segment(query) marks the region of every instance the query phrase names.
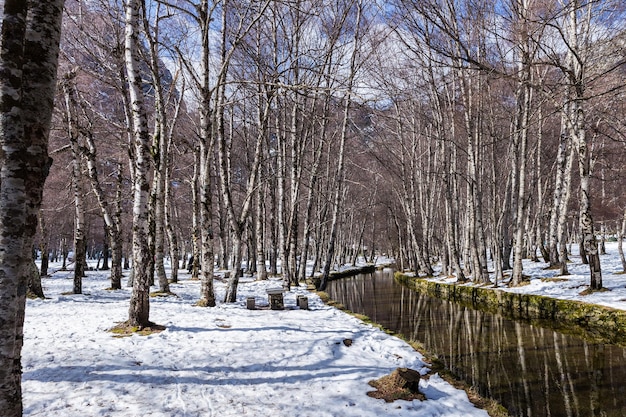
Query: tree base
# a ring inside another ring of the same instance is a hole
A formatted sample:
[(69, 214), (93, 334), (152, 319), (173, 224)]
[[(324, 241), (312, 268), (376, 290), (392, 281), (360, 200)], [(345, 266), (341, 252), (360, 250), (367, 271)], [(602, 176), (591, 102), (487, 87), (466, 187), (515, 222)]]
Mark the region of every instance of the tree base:
[(368, 384), (378, 390), (369, 392), (366, 394), (372, 398), (383, 399), (387, 402), (392, 402), (399, 399), (409, 401), (416, 400), (424, 401), (426, 398), (424, 394), (419, 391), (419, 382), (422, 378), (418, 371), (407, 368), (398, 368), (389, 375), (384, 376), (377, 380), (370, 381)]
[(125, 337), (130, 336), (134, 334), (142, 335), (144, 336), (164, 331), (167, 327), (150, 322), (145, 326), (131, 326), (128, 321), (120, 323), (109, 330), (113, 334), (118, 337)]

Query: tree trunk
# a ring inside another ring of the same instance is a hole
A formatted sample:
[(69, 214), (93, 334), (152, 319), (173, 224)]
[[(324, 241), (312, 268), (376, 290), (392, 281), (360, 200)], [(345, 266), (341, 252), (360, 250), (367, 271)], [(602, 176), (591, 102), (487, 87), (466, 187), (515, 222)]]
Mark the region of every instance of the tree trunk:
[(623, 243), (624, 238), (626, 235), (626, 208), (625, 208), (621, 223), (621, 228), (618, 223), (618, 250), (622, 266), (622, 271), (626, 274), (626, 258), (624, 254)]
[(513, 183), (515, 215), (513, 266), (510, 285), (517, 286), (523, 282), (523, 262), (524, 233), (527, 229), (524, 225), (527, 210), (526, 183), (527, 148), (529, 124), (532, 100), (532, 91), (531, 87), (532, 79), (530, 56), (529, 35), (525, 32), (527, 24), (527, 17), (526, 2), (518, 2), (517, 17), (523, 27), (520, 34), (521, 38), (518, 43), (520, 51), (518, 70), (519, 79), (516, 94), (517, 106), (515, 119), (514, 140), (514, 148), (513, 152), (514, 158), (513, 170), (517, 173), (517, 182)]
[(170, 291), (168, 279), (166, 275), (164, 262), (165, 254), (165, 189), (166, 185), (164, 179), (165, 173), (161, 170), (165, 169), (160, 163), (158, 167), (155, 171), (155, 184), (156, 188), (154, 198), (155, 198), (154, 215), (154, 242), (155, 246), (154, 251), (154, 257), (156, 278), (159, 285), (159, 291), (163, 293), (169, 293)]
[[(326, 116), (322, 118), (319, 139), (314, 149), (313, 158), (313, 165), (311, 168), (309, 178), (309, 189), (307, 195), (303, 229), (302, 248), (300, 257), (301, 261), (301, 266), (299, 272), (299, 279), (303, 282), (306, 278), (307, 264), (313, 225), (313, 211), (315, 192), (317, 189), (319, 177), (319, 170), (323, 152), (324, 144), (326, 140), (329, 120)], [(323, 115), (329, 114), (329, 108), (331, 100), (330, 94), (326, 94), (324, 100)]]
[[(210, 37), (209, 33), (212, 18), (209, 12), (207, 1), (201, 1), (200, 16), (198, 21), (202, 35), (202, 46), (200, 82), (198, 86), (200, 91), (200, 142), (198, 152), (195, 158), (194, 177), (194, 185), (199, 188), (199, 195), (195, 193), (194, 210), (198, 210), (199, 231), (197, 224), (195, 228), (196, 237), (195, 242), (197, 253), (194, 253), (193, 266), (194, 274), (197, 274), (198, 263), (201, 265), (201, 285), (199, 305), (209, 307), (216, 306), (216, 301), (214, 289), (214, 263), (213, 202), (212, 198), (213, 186), (211, 175), (211, 163), (213, 159), (214, 139), (212, 132), (211, 118), (215, 111), (211, 106), (210, 69)], [(199, 237), (200, 248), (196, 246)]]
[(579, 205), (580, 209), (579, 220), (579, 224), (582, 237), (581, 257), (583, 252), (587, 255), (590, 269), (590, 288), (593, 290), (598, 290), (602, 288), (602, 275), (600, 263), (600, 257), (591, 213), (590, 180), (591, 173), (589, 152), (583, 122), (583, 116), (582, 103), (578, 103), (576, 111), (578, 114), (575, 125), (576, 130), (575, 135), (578, 152), (580, 183), (580, 200)]
[[(191, 280), (199, 280), (201, 252), (202, 248), (202, 239), (200, 226), (202, 223), (201, 217), (202, 217), (200, 200), (199, 195), (201, 187), (200, 183), (201, 157), (204, 152), (199, 145), (194, 150), (194, 167), (193, 176), (191, 182), (192, 217), (191, 256), (188, 262), (187, 268), (191, 275)], [(201, 135), (203, 134), (201, 126)], [(201, 136), (201, 141), (203, 140)], [(202, 127), (202, 119), (201, 124)]]
[(121, 217), (122, 215), (122, 194), (123, 186), (122, 163), (119, 159), (117, 163), (116, 182), (116, 194), (112, 222), (113, 226), (109, 227), (111, 252), (111, 289), (121, 289), (121, 284), (123, 272), (122, 270), (123, 248), (122, 223)]
[(72, 188), (74, 196), (74, 206), (75, 210), (74, 225), (74, 277), (73, 294), (82, 294), (82, 280), (84, 273), (84, 267), (86, 260), (85, 220), (84, 201), (84, 193), (82, 183), (82, 155), (79, 143), (80, 129), (78, 120), (76, 115), (77, 105), (73, 85), (74, 79), (76, 75), (76, 71), (71, 71), (64, 75), (62, 85), (64, 94), (68, 127), (68, 133), (72, 158)]
[(154, 21), (150, 23), (147, 18), (143, 18), (144, 30), (149, 48), (149, 64), (152, 77), (154, 92), (155, 117), (152, 149), (155, 166), (152, 191), (154, 230), (154, 258), (156, 275), (159, 285), (159, 291), (163, 293), (170, 293), (169, 282), (166, 275), (164, 262), (165, 254), (166, 222), (166, 195), (169, 191), (168, 173), (170, 160), (169, 153), (173, 135), (173, 129), (179, 114), (181, 98), (178, 102), (171, 118), (167, 119), (170, 113), (166, 111), (167, 104), (164, 92), (162, 62), (159, 47), (160, 37), (161, 5), (157, 2)]
[(586, 100), (585, 93), (585, 78), (586, 64), (589, 57), (590, 18), (591, 20), (590, 4), (582, 4), (578, 1), (573, 1), (567, 4), (567, 18), (565, 30), (567, 37), (567, 75), (569, 79), (568, 94), (570, 106), (568, 115), (570, 134), (577, 152), (580, 182), (579, 224), (582, 241), (581, 250), (581, 257), (583, 252), (588, 256), (590, 272), (590, 289), (597, 290), (602, 289), (602, 275), (598, 248), (591, 211), (591, 191), (590, 187), (591, 169), (591, 159), (588, 139), (586, 133), (584, 104)]
[(110, 239), (110, 233), (108, 227), (105, 222), (103, 229), (104, 233), (103, 240), (102, 261), (102, 265), (100, 269), (104, 271), (109, 270), (109, 253), (110, 249), (109, 245)]
[(265, 192), (264, 194), (265, 184), (261, 184), (257, 189), (256, 200), (255, 236), (256, 238), (256, 266), (257, 280), (266, 280), (267, 278), (266, 260), (265, 253), (265, 234), (264, 225), (266, 216), (264, 206), (264, 200)]
[[(171, 274), (170, 278), (172, 283), (178, 282), (178, 277), (179, 261), (180, 257), (178, 239), (173, 227), (172, 212), (176, 209), (172, 206), (171, 195), (171, 187), (166, 185), (164, 200), (165, 198), (165, 228), (169, 245), (170, 262)], [(171, 169), (168, 162), (166, 167), (165, 184), (170, 184), (170, 179)]]
[(213, 141), (210, 135), (209, 126), (209, 121), (201, 117), (200, 175), (200, 238), (201, 245), (200, 250), (201, 272), (200, 276), (201, 282), (201, 291), (199, 304), (203, 306), (212, 307), (216, 305), (213, 276), (214, 272), (213, 226), (212, 195), (211, 163), (213, 151)]
[(0, 409), (4, 417), (20, 417), (22, 413), (21, 368), (21, 356), (26, 288), (32, 260), (32, 249), (37, 226), (37, 216), (41, 202), (43, 186), (52, 161), (47, 154), (47, 144), (54, 97), (63, 5), (63, 0), (54, 0), (43, 2), (26, 2), (22, 0), (5, 0), (2, 4), (3, 8), (0, 41), (0, 65), (4, 69), (0, 74), (0, 144), (3, 151), (0, 155), (0, 253), (0, 349)]
[(350, 61), (350, 72), (348, 73), (347, 90), (343, 98), (343, 117), (340, 135), (340, 140), (336, 172), (335, 174), (336, 182), (333, 201), (330, 232), (325, 262), (318, 290), (325, 291), (329, 279), (331, 266), (335, 253), (335, 249), (338, 227), (339, 216), (342, 203), (343, 190), (345, 177), (345, 147), (348, 131), (348, 126), (350, 111), (352, 104), (352, 96), (357, 67), (358, 47), (362, 28), (361, 25), (361, 18), (362, 6), (360, 3), (356, 5), (357, 9), (356, 19), (354, 29), (354, 43)]
[(129, 0), (126, 7), (125, 22), (125, 61), (131, 102), (134, 157), (133, 166), (134, 175), (133, 182), (133, 235), (132, 239), (133, 255), (133, 286), (129, 310), (129, 325), (135, 327), (142, 328), (150, 326), (149, 315), (149, 275), (147, 269), (151, 264), (151, 253), (149, 247), (149, 226), (148, 222), (149, 206), (149, 184), (148, 177), (150, 169), (150, 140), (148, 131), (146, 111), (144, 105), (143, 83), (140, 72), (139, 57), (139, 22), (141, 6), (141, 0)]
[(278, 202), (278, 198), (276, 194), (278, 180), (275, 175), (270, 179), (269, 196), (271, 204), (271, 209), (269, 215), (270, 246), (269, 249), (269, 273), (275, 277), (278, 273), (278, 249), (279, 245), (278, 240), (278, 224), (277, 218), (278, 208), (277, 210)]
[(46, 299), (45, 298), (41, 281), (41, 276), (39, 270), (36, 265), (34, 261), (30, 265), (30, 273), (28, 279), (28, 296), (34, 298)]
[(43, 276), (48, 276), (49, 258), (49, 241), (50, 237), (49, 234), (49, 230), (45, 222), (43, 214), (41, 209), (38, 214), (39, 225), (40, 235), (40, 244), (41, 258), (40, 275)]

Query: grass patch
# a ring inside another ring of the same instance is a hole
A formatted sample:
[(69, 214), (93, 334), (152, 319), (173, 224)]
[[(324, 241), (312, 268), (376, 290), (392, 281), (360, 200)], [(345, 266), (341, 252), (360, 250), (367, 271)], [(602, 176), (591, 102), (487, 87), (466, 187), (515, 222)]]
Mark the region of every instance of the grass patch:
[(118, 324), (109, 330), (109, 332), (113, 333), (115, 337), (127, 337), (136, 334), (144, 336), (162, 332), (167, 328), (165, 326), (154, 324), (156, 323), (149, 322), (148, 326), (141, 327), (139, 326), (131, 326), (128, 321), (126, 321)]
[(320, 298), (322, 302), (327, 303), (330, 301), (330, 297), (328, 293), (321, 291), (317, 291), (316, 293)]
[(555, 278), (540, 278), (541, 282), (566, 282), (570, 280), (566, 278), (553, 277)]
[(170, 296), (179, 298), (178, 297), (178, 295), (170, 291), (157, 291), (149, 293), (149, 296), (154, 298), (161, 297), (170, 297)]
[(344, 311), (346, 310), (346, 306), (341, 303), (337, 302), (333, 300), (329, 300), (326, 304), (328, 305)]
[(371, 320), (367, 315), (355, 313), (353, 315), (360, 320), (369, 323), (371, 323)]
[(64, 296), (81, 295), (88, 295), (90, 294), (82, 293), (77, 293), (79, 294), (72, 292), (74, 291), (66, 291), (68, 292), (63, 292), (60, 294)]
[(606, 292), (610, 291), (609, 289), (605, 288), (604, 287), (596, 290), (592, 289), (589, 287), (579, 293), (579, 295), (584, 296), (590, 295), (594, 293), (602, 292)]
[(192, 304), (195, 306), (200, 307), (213, 307), (215, 306), (215, 302), (211, 303), (206, 299), (199, 299), (196, 303)]
[(521, 287), (530, 285), (530, 279), (526, 277), (524, 277), (523, 280), (516, 285), (514, 285), (509, 281), (507, 284), (508, 287)]
[[(377, 390), (368, 392), (367, 395), (373, 398), (386, 400), (384, 402), (392, 402), (398, 400), (402, 400), (411, 401), (416, 399), (422, 401), (426, 400), (425, 395), (419, 391), (418, 387), (420, 375), (416, 371), (410, 370), (406, 368), (398, 368), (389, 375), (386, 375), (377, 380), (368, 381), (369, 385)], [(404, 379), (401, 375), (409, 374), (409, 380)]]

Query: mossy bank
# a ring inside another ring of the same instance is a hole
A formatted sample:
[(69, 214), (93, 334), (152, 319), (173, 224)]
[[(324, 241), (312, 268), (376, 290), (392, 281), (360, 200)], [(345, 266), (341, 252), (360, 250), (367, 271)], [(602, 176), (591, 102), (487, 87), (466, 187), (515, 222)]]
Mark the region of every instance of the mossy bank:
[(574, 335), (593, 342), (613, 344), (626, 347), (626, 311), (611, 308), (572, 300), (563, 300), (537, 295), (514, 293), (495, 288), (491, 288), (468, 285), (459, 285), (437, 282), (396, 273), (395, 277), (396, 281), (414, 290), (428, 295), (460, 304), (471, 308), (501, 315), (509, 319), (520, 320), (544, 327), (549, 327), (564, 333)]

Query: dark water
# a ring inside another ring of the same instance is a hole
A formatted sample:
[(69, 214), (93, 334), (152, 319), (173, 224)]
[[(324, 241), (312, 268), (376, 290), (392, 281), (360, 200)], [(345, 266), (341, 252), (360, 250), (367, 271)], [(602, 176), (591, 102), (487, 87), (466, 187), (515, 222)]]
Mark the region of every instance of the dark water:
[(413, 340), (422, 342), (428, 350), (438, 355), (447, 367), (478, 389), (481, 394), (497, 400), (507, 408), (512, 416), (588, 417), (593, 416), (626, 417), (626, 349), (609, 345), (596, 344), (551, 330), (505, 319), (501, 316), (475, 310), (415, 292), (395, 282), (391, 269), (374, 273), (330, 281), (327, 291), (331, 297), (353, 311), (367, 315), (374, 321)]

